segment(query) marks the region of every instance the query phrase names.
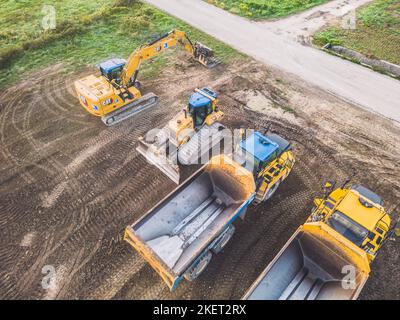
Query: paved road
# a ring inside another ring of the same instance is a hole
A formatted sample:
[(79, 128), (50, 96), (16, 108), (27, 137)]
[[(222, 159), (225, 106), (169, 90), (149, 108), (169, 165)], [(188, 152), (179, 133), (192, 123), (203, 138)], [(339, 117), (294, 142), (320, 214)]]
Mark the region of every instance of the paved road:
[(255, 23), (208, 4), (201, 0), (146, 0), (147, 2), (228, 44), (240, 51), (266, 64), (271, 65), (298, 76), (304, 80), (341, 97), (364, 108), (394, 120), (400, 123), (400, 82), (353, 63), (343, 60), (307, 46), (302, 45), (285, 37), (280, 36), (270, 31), (261, 24)]

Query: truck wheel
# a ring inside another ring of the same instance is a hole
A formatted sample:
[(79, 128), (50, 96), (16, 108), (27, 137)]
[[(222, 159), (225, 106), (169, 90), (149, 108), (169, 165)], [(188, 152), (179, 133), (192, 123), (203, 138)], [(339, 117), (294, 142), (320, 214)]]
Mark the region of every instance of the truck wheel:
[(232, 225), (231, 224), (223, 234), (220, 239), (212, 249), (213, 254), (217, 254), (222, 251), (222, 250), (227, 244), (232, 237), (235, 231), (235, 227)]
[(189, 281), (192, 281), (196, 279), (206, 268), (211, 260), (212, 256), (212, 254), (209, 250), (199, 261), (194, 267), (185, 273), (184, 278)]
[(264, 200), (265, 201), (269, 200), (274, 194), (278, 188), (281, 183), (281, 180), (278, 180), (272, 188), (270, 188), (270, 189), (266, 194)]

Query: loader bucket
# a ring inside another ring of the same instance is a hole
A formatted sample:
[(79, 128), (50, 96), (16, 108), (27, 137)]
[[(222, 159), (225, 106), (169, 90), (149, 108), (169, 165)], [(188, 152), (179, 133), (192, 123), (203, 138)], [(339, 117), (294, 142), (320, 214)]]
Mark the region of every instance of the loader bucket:
[(180, 172), (178, 164), (175, 163), (164, 154), (160, 154), (157, 152), (155, 152), (153, 146), (145, 142), (142, 137), (139, 138), (139, 142), (138, 147), (135, 149), (144, 156), (149, 163), (157, 167), (164, 174), (177, 184), (179, 184), (180, 180)]

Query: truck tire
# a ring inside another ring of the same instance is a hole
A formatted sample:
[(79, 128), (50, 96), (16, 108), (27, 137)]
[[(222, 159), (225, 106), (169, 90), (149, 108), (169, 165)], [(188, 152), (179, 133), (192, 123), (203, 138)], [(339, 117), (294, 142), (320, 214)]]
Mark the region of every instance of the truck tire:
[(282, 179), (278, 180), (272, 188), (267, 192), (263, 201), (266, 201), (270, 199), (274, 194), (277, 190), (280, 184), (281, 184), (281, 180)]
[(188, 271), (185, 273), (184, 278), (189, 281), (192, 281), (196, 279), (206, 268), (210, 262), (212, 257), (212, 254), (209, 250), (207, 253), (202, 256), (197, 264)]
[(214, 246), (211, 251), (215, 254), (217, 254), (221, 252), (224, 247), (225, 247), (232, 237), (235, 231), (235, 227), (232, 225), (230, 225), (223, 234), (219, 240)]

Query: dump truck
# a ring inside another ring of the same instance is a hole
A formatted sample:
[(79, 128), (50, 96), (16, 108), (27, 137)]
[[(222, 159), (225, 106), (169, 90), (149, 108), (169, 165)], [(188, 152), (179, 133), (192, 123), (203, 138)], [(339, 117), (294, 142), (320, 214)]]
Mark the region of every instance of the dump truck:
[[(201, 168), (145, 214), (141, 219), (126, 228), (124, 239), (137, 250), (158, 273), (171, 290), (175, 289), (180, 281), (184, 278), (190, 281), (194, 280), (205, 270), (213, 255), (219, 253), (232, 237), (235, 229), (232, 223), (239, 217), (243, 218), (249, 205), (267, 200), (273, 195), (279, 185), (289, 174), (293, 167), (295, 161), (289, 143), (279, 136), (279, 144), (270, 139), (278, 139), (277, 135), (264, 136), (257, 132), (240, 142), (241, 150), (234, 155), (221, 154), (213, 157), (208, 163)], [(257, 164), (252, 172), (249, 168), (249, 161)]]
[[(360, 185), (355, 185), (350, 188), (341, 187), (332, 192), (325, 192), (325, 197), (316, 199), (314, 209), (304, 225), (300, 226), (287, 242), (277, 255), (252, 285), (243, 298), (253, 300), (338, 300), (357, 299), (369, 276), (370, 270), (370, 265), (386, 240), (399, 230), (399, 223), (394, 229), (390, 229), (391, 220), (384, 208), (382, 199), (370, 190)], [(334, 184), (328, 183), (325, 190), (333, 189)]]
[(199, 170), (134, 224), (126, 228), (125, 238), (149, 263), (159, 274), (172, 291), (174, 290), (183, 277), (189, 280), (195, 279), (205, 268), (211, 260), (212, 254), (220, 251), (233, 235), (234, 229), (232, 222), (240, 215), (244, 216), (246, 209), (255, 196), (255, 186), (252, 174), (226, 156), (222, 155), (212, 158), (208, 164)]

